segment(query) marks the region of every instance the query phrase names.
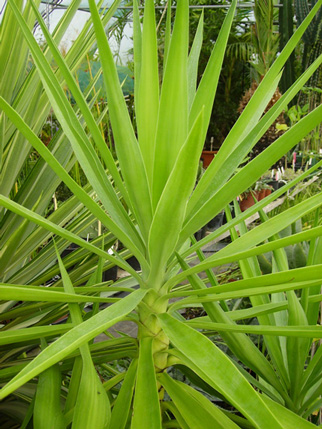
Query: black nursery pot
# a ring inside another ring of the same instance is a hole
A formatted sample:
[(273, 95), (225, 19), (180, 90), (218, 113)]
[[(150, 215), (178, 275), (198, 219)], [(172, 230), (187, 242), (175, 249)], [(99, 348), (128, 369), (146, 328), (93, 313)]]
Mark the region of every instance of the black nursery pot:
[(223, 223), (224, 219), (224, 215), (225, 215), (224, 211), (223, 211), (219, 213), (207, 224), (208, 229), (213, 231), (221, 227)]
[(207, 225), (204, 226), (204, 227), (197, 231), (194, 235), (196, 240), (199, 241), (203, 238), (205, 237), (207, 230)]
[(270, 185), (273, 189), (274, 190), (278, 190), (280, 186), (279, 185), (280, 181), (279, 183), (277, 180), (273, 180), (269, 182), (268, 181), (268, 185)]
[(295, 171), (301, 170), (303, 167), (302, 162), (296, 162), (295, 165)]
[(60, 258), (63, 258), (79, 248), (80, 246), (77, 245), (73, 243), (72, 243), (65, 249), (64, 249), (60, 256), (62, 257)]
[(137, 271), (140, 271), (141, 269), (140, 263), (138, 261), (135, 256), (131, 256), (131, 257), (126, 260), (126, 261), (131, 267)]
[(117, 277), (117, 266), (113, 266), (113, 267), (103, 272), (102, 279), (103, 283), (104, 282), (112, 280), (113, 282), (116, 281)]

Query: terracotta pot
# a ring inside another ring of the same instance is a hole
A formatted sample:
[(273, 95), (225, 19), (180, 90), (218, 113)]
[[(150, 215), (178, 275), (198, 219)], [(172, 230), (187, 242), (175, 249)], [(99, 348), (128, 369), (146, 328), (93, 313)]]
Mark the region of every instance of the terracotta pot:
[(249, 193), (239, 202), (240, 208), (242, 212), (244, 211), (255, 204), (253, 196), (259, 201), (260, 199), (264, 198), (263, 193), (261, 198), (259, 194), (263, 191), (253, 191)]
[(255, 204), (255, 202), (253, 196), (255, 197), (257, 201), (259, 201), (263, 199), (267, 196), (271, 194), (271, 189), (263, 189), (259, 191), (253, 191), (248, 194), (247, 195), (244, 199), (239, 202), (240, 208), (242, 212), (244, 211)]
[(217, 154), (218, 151), (206, 151), (206, 150), (202, 152), (201, 160), (203, 161), (203, 167), (206, 168), (207, 168), (213, 159), (215, 154)]
[(255, 198), (259, 201), (263, 199), (264, 197), (265, 199), (266, 193), (266, 189), (263, 189), (259, 191), (258, 195), (255, 195)]
[(239, 203), (240, 208), (242, 212), (243, 212), (249, 208), (250, 207), (254, 205), (254, 201), (253, 197), (251, 193), (250, 193), (246, 196), (244, 196), (244, 197)]

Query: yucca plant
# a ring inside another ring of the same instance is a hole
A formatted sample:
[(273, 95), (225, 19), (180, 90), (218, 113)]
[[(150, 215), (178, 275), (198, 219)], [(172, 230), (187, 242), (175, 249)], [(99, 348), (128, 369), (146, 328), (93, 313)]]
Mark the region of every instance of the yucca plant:
[[(1, 63), (0, 72), (0, 92), (3, 98), (14, 107), (35, 134), (39, 135), (46, 119), (50, 113), (51, 106), (36, 69), (32, 64), (29, 49), (12, 9), (7, 5), (0, 26), (1, 47), (0, 52)], [(23, 205), (39, 214), (44, 215), (55, 191), (61, 180), (44, 160), (35, 155), (26, 137), (2, 114), (0, 119), (1, 127), (0, 172), (0, 193)], [(37, 284), (51, 280), (59, 271), (53, 242), (48, 241), (50, 235), (44, 230), (36, 229), (36, 225), (23, 219), (14, 213), (0, 210), (0, 242), (1, 256), (0, 281)], [(80, 202), (73, 199), (59, 207), (51, 217), (54, 222), (64, 226), (81, 235), (91, 225), (97, 225), (97, 221)], [(72, 72), (78, 69), (86, 54), (96, 41), (90, 18), (64, 59)], [(71, 146), (60, 128), (50, 141), (48, 148), (67, 171), (71, 170), (76, 161)], [(53, 32), (53, 38), (58, 45), (80, 5), (80, 0), (73, 0)], [(35, 21), (35, 13), (30, 2), (24, 2), (19, 0), (15, 3), (24, 18), (31, 31)], [(89, 252), (79, 251), (66, 259), (68, 267), (83, 262)], [(79, 280), (87, 280), (95, 270), (93, 266), (88, 270), (88, 261), (75, 274)], [(88, 98), (100, 75), (99, 72), (86, 89), (84, 96)], [(102, 18), (105, 27), (116, 9), (116, 3)], [(54, 71), (60, 86), (65, 89), (65, 81), (59, 70), (54, 67)], [(44, 43), (43, 49), (49, 63), (53, 64), (53, 55)], [(109, 233), (106, 237), (106, 246), (110, 247), (115, 241), (113, 234)], [(79, 108), (75, 107), (75, 113), (84, 127), (86, 127)], [(60, 251), (68, 246), (68, 241), (62, 240), (57, 244)], [(96, 119), (102, 126), (102, 118), (106, 118), (106, 108)], [(89, 102), (90, 108), (95, 101), (93, 97)], [(113, 30), (113, 26), (109, 26), (109, 32)], [(94, 194), (89, 186), (88, 191)]]
[[(314, 426), (308, 419), (321, 405), (321, 346), (310, 354), (312, 341), (322, 337), (322, 329), (317, 326), (322, 278), (317, 239), (322, 233), (320, 225), (281, 239), (278, 234), (284, 227), (321, 206), (322, 196), (318, 194), (268, 220), (262, 212), (262, 224), (248, 232), (243, 221), (285, 191), (281, 189), (241, 214), (235, 206), (236, 217), (196, 244), (192, 235), (253, 183), (273, 164), (321, 121), (322, 106), (317, 107), (247, 165), (237, 170), (246, 155), (322, 62), (320, 56), (263, 117), (263, 113), (278, 84), (284, 64), (322, 2), (318, 2), (267, 73), (206, 172), (195, 187), (198, 164), (207, 130), (226, 45), (236, 6), (233, 0), (201, 81), (196, 89), (197, 66), (202, 38), (202, 19), (193, 45), (188, 53), (189, 12), (187, 0), (178, 0), (173, 32), (169, 14), (161, 89), (157, 56), (157, 42), (153, 0), (146, 0), (142, 30), (136, 2), (134, 9), (134, 38), (136, 135), (127, 110), (108, 43), (95, 1), (89, 1), (104, 77), (119, 169), (71, 72), (40, 17), (34, 2), (30, 0), (54, 58), (82, 114), (90, 133), (88, 137), (13, 0), (8, 1), (28, 44), (50, 102), (94, 193), (80, 187), (4, 98), (0, 97), (0, 106), (7, 120), (11, 121), (73, 193), (75, 198), (136, 256), (143, 270), (136, 272), (119, 253), (109, 254), (101, 243), (88, 243), (74, 233), (3, 196), (0, 201), (5, 210), (18, 214), (61, 239), (69, 240), (99, 257), (99, 264), (86, 286), (79, 286), (68, 274), (57, 251), (62, 281), (61, 287), (43, 287), (42, 283), (31, 285), (1, 283), (1, 299), (10, 308), (2, 318), (0, 379), (7, 382), (1, 389), (2, 408), (10, 411), (20, 398), (26, 400), (16, 420), (22, 421), (21, 427), (58, 428), (141, 428), (304, 428)], [(310, 265), (289, 271), (284, 247), (304, 241), (310, 242)], [(138, 338), (114, 337), (97, 344), (93, 339), (120, 321), (127, 321), (138, 326)], [(239, 263), (244, 279), (219, 286), (212, 268), (235, 261)], [(102, 263), (109, 261), (128, 271), (129, 277), (111, 287), (101, 283)], [(207, 259), (200, 248), (230, 228), (234, 242)], [(256, 255), (273, 251), (273, 274), (261, 275)], [(180, 309), (203, 306), (207, 316), (186, 322)], [(249, 298), (249, 309), (232, 311), (229, 302), (237, 298)], [(217, 333), (230, 351), (228, 356), (208, 336)], [(94, 365), (99, 365), (113, 376), (102, 383)], [(173, 377), (175, 367), (191, 381), (192, 385), (182, 383)], [(235, 323), (251, 317), (257, 318), (258, 326)], [(127, 358), (128, 365), (114, 367), (109, 364), (119, 358)], [(125, 297), (105, 298), (114, 291), (125, 291)], [(248, 337), (252, 333), (261, 336), (258, 346)], [(29, 352), (36, 344), (42, 348), (34, 358)], [(68, 312), (68, 322), (56, 325), (57, 320)], [(290, 187), (310, 173), (306, 172), (285, 187)], [(86, 313), (84, 304), (93, 302), (93, 310)], [(112, 304), (104, 309), (99, 308), (99, 301)], [(205, 271), (208, 280), (203, 281), (197, 274)]]

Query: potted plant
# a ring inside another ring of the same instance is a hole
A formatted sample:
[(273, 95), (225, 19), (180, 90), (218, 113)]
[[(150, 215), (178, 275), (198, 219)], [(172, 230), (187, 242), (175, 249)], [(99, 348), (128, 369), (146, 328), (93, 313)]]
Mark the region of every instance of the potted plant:
[(239, 204), (242, 212), (254, 205), (256, 201), (259, 201), (263, 199), (267, 196), (271, 194), (273, 188), (269, 183), (270, 179), (266, 178), (262, 178), (256, 182), (252, 187), (248, 188), (245, 192), (240, 195), (240, 200)]
[(215, 154), (219, 151), (213, 149), (214, 142), (214, 138), (212, 137), (211, 136), (210, 143), (208, 150), (207, 149), (207, 144), (205, 147), (203, 151), (202, 152), (201, 159), (203, 164), (203, 168), (206, 169), (210, 164), (214, 158)]

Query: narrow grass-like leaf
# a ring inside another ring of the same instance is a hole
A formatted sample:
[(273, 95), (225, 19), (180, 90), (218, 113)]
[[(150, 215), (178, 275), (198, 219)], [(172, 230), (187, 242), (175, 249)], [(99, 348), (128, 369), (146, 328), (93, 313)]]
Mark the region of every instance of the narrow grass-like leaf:
[(124, 429), (128, 420), (132, 400), (136, 377), (137, 369), (137, 361), (135, 358), (131, 363), (128, 369), (121, 388), (116, 400), (112, 411), (110, 424), (109, 429)]
[(212, 295), (207, 295), (207, 297), (201, 298), (188, 298), (180, 302), (175, 303), (171, 305), (172, 312), (176, 309), (184, 307), (184, 305), (196, 303), (206, 303), (216, 301), (234, 299), (238, 299), (250, 296), (250, 297), (263, 295), (264, 294), (273, 294), (283, 292), (293, 291), (302, 288), (315, 286), (321, 283), (321, 279), (314, 281), (310, 281), (298, 283), (294, 283), (263, 287), (259, 288), (246, 289), (242, 291), (234, 292), (228, 292), (220, 294)]
[(136, 118), (138, 131), (138, 139), (150, 185), (152, 184), (156, 130), (159, 106), (159, 84), (158, 61), (156, 31), (154, 5), (154, 0), (147, 0), (145, 3), (145, 8), (143, 25), (142, 44), (142, 63), (140, 67), (140, 74), (136, 96), (137, 97), (135, 105)]
[(191, 107), (195, 96), (197, 84), (198, 67), (200, 54), (202, 46), (203, 38), (204, 13), (203, 10), (202, 10), (197, 29), (195, 35), (193, 43), (189, 54), (188, 63), (188, 107), (190, 112)]
[[(261, 352), (247, 336), (237, 335), (232, 335), (224, 333), (221, 335), (232, 352), (246, 365), (254, 370), (257, 374), (261, 374), (263, 378), (271, 383), (282, 395), (284, 394), (283, 389), (270, 364)], [(210, 299), (209, 302), (204, 302), (203, 306), (209, 317), (212, 321), (221, 323), (229, 326), (234, 324), (227, 313), (220, 307), (219, 303), (214, 300), (211, 303)], [(208, 290), (200, 278), (196, 274), (188, 277), (188, 279), (196, 294), (197, 291), (204, 291)], [(186, 270), (190, 267), (178, 256), (180, 264), (183, 270)], [(217, 286), (210, 289), (215, 289), (220, 286)]]
[(272, 164), (282, 157), (285, 153), (312, 130), (316, 126), (321, 122), (322, 106), (319, 106), (290, 129), (253, 160), (249, 163), (240, 171), (224, 186), (201, 207), (197, 208), (190, 221), (186, 223), (181, 233), (181, 239), (178, 244), (181, 244), (191, 235), (211, 219), (216, 214), (225, 207), (237, 196), (254, 183), (263, 172), (270, 168)]
[[(209, 199), (212, 194), (218, 191), (232, 175), (238, 166), (249, 152), (254, 145), (288, 104), (294, 97), (321, 64), (322, 60), (322, 54), (297, 80), (268, 111), (261, 119), (258, 123), (232, 153), (225, 160), (226, 154), (224, 157), (222, 149), (217, 155), (216, 158), (207, 169), (201, 178), (191, 199), (188, 204), (187, 217), (193, 212), (195, 207), (202, 204)], [(225, 169), (219, 167), (224, 163)], [(229, 145), (228, 149), (231, 149)]]
[[(126, 190), (124, 186), (112, 155), (102, 136), (100, 131), (85, 99), (76, 81), (68, 67), (67, 64), (50, 34), (37, 8), (32, 0), (31, 0), (31, 4), (36, 15), (39, 24), (45, 37), (51, 52), (61, 72), (64, 77), (69, 89), (73, 95), (78, 106), (81, 111), (103, 159), (118, 188), (126, 202), (129, 202)], [(116, 0), (108, 12), (111, 18), (121, 0)]]
[(218, 259), (216, 255), (208, 258), (203, 262), (185, 271), (174, 276), (165, 283), (163, 287), (166, 290), (170, 290), (175, 285), (179, 283), (189, 275), (200, 272), (206, 269), (211, 268), (254, 256), (268, 252), (282, 247), (286, 247), (290, 245), (317, 237), (322, 235), (322, 227), (317, 227), (306, 231), (292, 235), (292, 236), (280, 239), (273, 242), (267, 243), (245, 251), (238, 252), (222, 258)]
[(190, 360), (198, 370), (198, 375), (202, 378), (206, 377), (207, 381), (211, 380), (212, 386), (216, 389), (230, 402), (252, 423), (257, 427), (271, 429), (272, 427), (277, 428), (282, 428), (278, 418), (271, 413), (259, 396), (226, 355), (209, 340), (200, 333), (179, 322), (167, 314), (163, 314), (158, 317), (162, 327), (174, 346)]
[[(147, 176), (141, 152), (135, 136), (123, 94), (120, 86), (115, 64), (113, 58), (99, 14), (94, 0), (89, 0), (90, 8), (98, 45), (109, 106), (111, 120), (117, 155), (120, 163), (122, 173), (137, 221), (140, 226), (143, 237), (147, 238), (149, 226), (152, 218), (152, 211), (150, 194)], [(132, 163), (135, 158), (135, 165)]]
[[(283, 66), (287, 59), (298, 43), (305, 30), (317, 12), (322, 3), (321, 1), (319, 1), (308, 15), (301, 25), (293, 35), (281, 53), (264, 77), (256, 91), (240, 117), (230, 132), (220, 150), (216, 163), (218, 168), (227, 159), (233, 150), (254, 127), (264, 110), (266, 105), (262, 103), (268, 91), (270, 91), (274, 85), (273, 84), (280, 73)], [(211, 176), (214, 177), (215, 173), (215, 165), (211, 172)], [(204, 91), (208, 91), (207, 85), (205, 85)], [(208, 67), (212, 63), (209, 62)], [(210, 177), (210, 173), (206, 174)]]
[(4, 398), (26, 382), (38, 374), (52, 365), (58, 362), (79, 347), (122, 319), (125, 315), (129, 313), (137, 306), (144, 296), (146, 292), (142, 290), (137, 290), (121, 301), (107, 308), (96, 315), (77, 326), (72, 329), (49, 346), (41, 353), (14, 378), (0, 391), (0, 398)]
[(249, 319), (266, 315), (285, 310), (288, 306), (287, 302), (281, 302), (279, 303), (272, 303), (257, 305), (256, 306), (240, 310), (229, 311), (228, 314), (233, 321)]
[(106, 252), (97, 247), (82, 239), (76, 235), (61, 227), (56, 225), (35, 213), (15, 203), (9, 199), (5, 197), (0, 196), (0, 204), (5, 207), (29, 220), (62, 237), (82, 247), (92, 251), (94, 253), (108, 260), (121, 267), (130, 273), (141, 283), (140, 276), (125, 262), (123, 262), (117, 258), (110, 255)]
[(70, 104), (66, 97), (64, 92), (50, 66), (44, 57), (39, 46), (27, 27), (21, 15), (11, 0), (9, 0), (11, 6), (32, 52), (37, 69), (56, 115), (72, 145), (78, 160), (86, 173), (87, 178), (94, 188), (106, 209), (114, 220), (124, 227), (126, 231), (132, 230), (132, 235), (135, 230), (133, 225), (130, 221), (127, 213), (118, 198), (112, 185), (108, 179), (104, 169), (92, 145), (89, 141)]
[(0, 294), (1, 298), (9, 301), (12, 300), (34, 301), (53, 302), (75, 302), (73, 303), (82, 302), (115, 302), (117, 299), (109, 298), (97, 297), (80, 295), (76, 294), (71, 294), (60, 292), (53, 291), (49, 288), (33, 287), (19, 285), (1, 284), (0, 282)]
[(138, 97), (138, 91), (140, 79), (142, 59), (142, 32), (141, 27), (140, 16), (138, 6), (138, 1), (134, 0), (133, 3), (133, 43), (134, 47), (133, 51), (134, 69), (134, 103), (137, 103)]
[(198, 116), (202, 106), (205, 106), (205, 119), (202, 131), (201, 139), (205, 140), (207, 130), (211, 114), (220, 74), (231, 26), (234, 18), (237, 1), (233, 0), (226, 16), (210, 58), (198, 87), (190, 112), (189, 121), (190, 126), (193, 124)]
[(272, 202), (301, 181), (302, 181), (310, 175), (317, 171), (322, 165), (322, 160), (315, 165), (306, 171), (302, 173), (297, 177), (289, 182), (279, 189), (275, 191), (264, 199), (259, 201), (256, 203), (246, 211), (238, 215), (234, 218), (216, 230), (212, 232), (205, 237), (201, 240), (194, 244), (190, 247), (180, 256), (185, 257), (206, 245), (217, 238), (222, 234), (227, 231), (254, 214), (267, 205)]
[(287, 326), (243, 325), (232, 325), (216, 323), (206, 322), (200, 322), (196, 319), (194, 319), (185, 323), (197, 329), (202, 329), (217, 332), (223, 332), (227, 331), (238, 332), (242, 332), (251, 334), (270, 335), (275, 335), (292, 337), (313, 338), (322, 338), (322, 329), (318, 326), (309, 326), (305, 325)]
[(0, 276), (2, 276), (11, 260), (18, 247), (27, 228), (29, 222), (25, 219), (21, 224), (11, 236), (4, 246), (2, 248), (0, 252)]
[(249, 278), (213, 287), (204, 287), (203, 289), (195, 290), (173, 292), (166, 297), (169, 298), (199, 295), (197, 296), (202, 296), (210, 294), (216, 294), (228, 292), (242, 292), (246, 289), (250, 290), (251, 288), (279, 285), (282, 287), (296, 282), (300, 283), (301, 282), (318, 281), (322, 276), (322, 264), (309, 267), (311, 268), (306, 267), (269, 274), (258, 277)]
[(163, 406), (165, 410), (169, 410), (172, 413), (176, 420), (175, 423), (181, 426), (180, 427), (180, 428), (185, 429), (190, 429), (186, 422), (183, 418), (181, 414), (177, 408), (172, 401), (167, 401), (163, 403)]
[(164, 42), (164, 50), (163, 55), (164, 53), (163, 64), (163, 69), (167, 68), (166, 67), (166, 64), (169, 52), (169, 48), (171, 40), (172, 26), (172, 0), (168, 0), (167, 3), (166, 25), (165, 31)]
[[(133, 251), (144, 265), (144, 258), (140, 257), (142, 250), (136, 249), (136, 244), (142, 248), (142, 242), (141, 244), (137, 233), (128, 235), (119, 225), (111, 220), (107, 214), (103, 211), (99, 205), (95, 203), (92, 199), (69, 175), (67, 171), (59, 164), (55, 158), (41, 141), (24, 122), (20, 116), (4, 101), (0, 95), (0, 106), (34, 147), (48, 164), (72, 191), (77, 198), (85, 204), (98, 219), (112, 231), (114, 230), (118, 237), (122, 238), (123, 242), (131, 249), (134, 244)], [(132, 238), (133, 239), (132, 246), (131, 244)]]
[[(153, 185), (152, 197), (153, 201), (153, 207), (156, 207), (165, 185), (173, 168), (178, 154), (188, 135), (188, 109), (187, 68), (188, 46), (188, 0), (179, 0), (177, 6), (177, 11), (167, 59), (164, 72), (160, 100), (160, 105), (154, 158)], [(202, 107), (201, 105), (196, 118), (199, 116)]]
[(316, 428), (316, 426), (302, 418), (276, 402), (271, 400), (271, 399), (264, 395), (262, 395), (262, 399), (265, 404), (271, 411), (273, 413), (277, 415), (282, 424), (284, 429), (292, 429), (296, 428), (311, 429)]
[(39, 326), (26, 329), (22, 331), (20, 330), (2, 330), (0, 338), (0, 344), (1, 346), (18, 342), (22, 342), (36, 339), (56, 336), (64, 333), (70, 330), (74, 326), (69, 323), (67, 324), (54, 326), (56, 325), (40, 327)]
[(2, 168), (3, 156), (4, 143), (5, 133), (5, 117), (4, 112), (1, 112), (0, 117), (0, 169)]
[(171, 174), (164, 188), (156, 209), (151, 227), (149, 238), (149, 247), (151, 270), (150, 278), (156, 286), (162, 279), (162, 275), (165, 271), (167, 261), (175, 247), (184, 218), (187, 201), (193, 189), (196, 179), (198, 166), (198, 162), (202, 148), (203, 142), (200, 138), (200, 131), (202, 127), (203, 119), (203, 111), (202, 111), (192, 129), (185, 143), (179, 153), (175, 164)]
[[(321, 206), (322, 202), (322, 194), (318, 194), (305, 200), (300, 203), (260, 224), (257, 228), (250, 231), (243, 235), (217, 254), (216, 256), (221, 257), (234, 252), (238, 249), (240, 251), (260, 243), (287, 227), (287, 226), (303, 216)], [(288, 270), (288, 266), (283, 268)]]

